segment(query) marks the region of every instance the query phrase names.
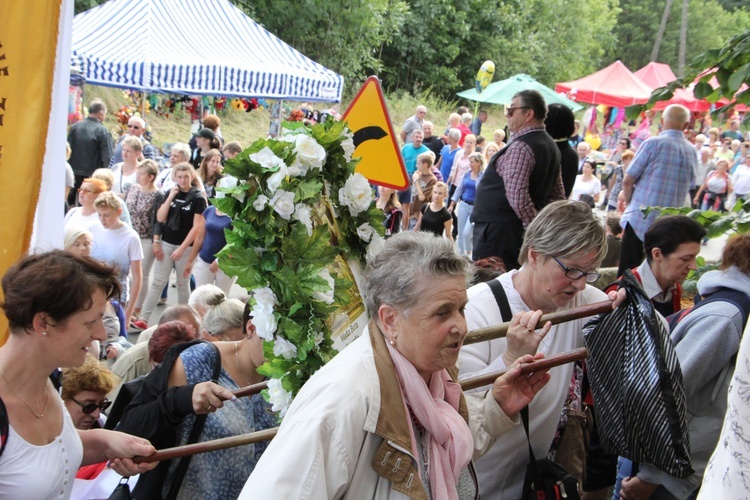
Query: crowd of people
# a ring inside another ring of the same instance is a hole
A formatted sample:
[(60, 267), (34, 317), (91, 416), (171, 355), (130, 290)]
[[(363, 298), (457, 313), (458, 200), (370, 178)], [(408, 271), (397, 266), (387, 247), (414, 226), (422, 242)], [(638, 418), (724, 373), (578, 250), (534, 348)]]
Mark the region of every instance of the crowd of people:
[[(655, 137), (641, 125), (631, 135), (618, 128), (593, 148), (582, 125), (564, 105), (548, 105), (537, 91), (521, 91), (506, 106), (507, 130), (495, 130), (491, 142), (481, 136), (488, 112), (460, 109), (448, 117), (443, 134), (436, 134), (423, 105), (405, 122), (400, 134), (410, 187), (402, 192), (378, 187), (375, 203), (382, 212), (387, 241), (383, 250), (367, 262), (362, 292), (370, 322), (362, 335), (320, 370), (300, 389), (272, 441), (197, 454), (188, 459), (136, 464), (132, 459), (164, 448), (223, 438), (275, 427), (279, 422), (262, 396), (238, 398), (231, 392), (263, 381), (264, 339), (257, 334), (249, 305), (229, 296), (235, 279), (219, 270), (216, 255), (225, 245), (232, 219), (210, 204), (222, 182), (222, 163), (243, 150), (237, 142), (224, 142), (218, 117), (208, 116), (189, 144), (173, 144), (166, 169), (154, 162), (155, 148), (142, 136), (146, 125), (139, 117), (129, 120), (129, 135), (115, 142), (100, 130), (106, 106), (92, 102), (89, 117), (71, 128), (69, 139), (73, 181), (65, 223), (65, 249), (24, 257), (3, 276), (3, 309), (10, 322), (10, 337), (0, 352), (0, 498), (69, 496), (78, 465), (108, 461), (119, 475), (139, 475), (136, 498), (465, 498), (516, 499), (528, 494), (525, 476), (530, 453), (557, 461), (577, 480), (582, 498), (695, 499), (713, 463), (738, 477), (724, 491), (746, 491), (742, 472), (722, 452), (719, 434), (744, 409), (728, 404), (727, 396), (750, 310), (750, 234), (731, 238), (724, 248), (720, 269), (703, 275), (698, 282), (699, 305), (685, 312), (681, 284), (695, 267), (707, 231), (688, 216), (641, 215), (645, 206), (693, 206), (722, 211), (750, 194), (750, 147), (733, 119), (727, 128), (690, 132), (691, 116), (683, 106), (667, 106)], [(649, 464), (610, 454), (602, 448), (584, 361), (521, 375), (522, 365), (583, 346), (584, 317), (557, 325), (541, 321), (542, 315), (609, 300), (615, 309), (625, 302), (625, 291), (615, 284), (603, 291), (593, 286), (605, 265), (632, 273), (659, 316), (668, 319), (684, 382), (694, 475), (678, 479)], [(507, 337), (462, 346), (468, 331), (508, 322)], [(486, 387), (464, 392), (459, 381), (505, 369)], [(159, 309), (174, 271), (178, 304)], [(136, 343), (129, 342), (131, 328), (141, 330)], [(488, 261), (497, 270), (476, 269)], [(50, 474), (38, 478), (40, 463)]]

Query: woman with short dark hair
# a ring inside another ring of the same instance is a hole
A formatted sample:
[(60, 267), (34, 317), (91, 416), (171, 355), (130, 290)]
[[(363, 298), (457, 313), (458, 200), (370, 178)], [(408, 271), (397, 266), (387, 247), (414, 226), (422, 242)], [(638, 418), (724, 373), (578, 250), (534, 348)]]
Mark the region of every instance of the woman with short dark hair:
[(83, 364), (92, 340), (105, 340), (102, 318), (107, 300), (119, 295), (120, 286), (114, 269), (111, 265), (56, 249), (50, 252), (23, 257), (7, 271), (2, 280), (3, 298), (2, 308), (9, 323), (10, 335), (5, 345), (0, 348), (0, 412), (7, 414), (10, 430), (0, 460), (0, 490), (6, 498), (32, 498), (69, 497), (78, 466), (110, 460), (111, 468), (123, 475), (133, 475), (152, 469), (156, 464), (134, 464), (128, 457), (153, 454), (154, 449), (146, 440), (120, 433), (105, 430), (77, 431), (69, 414), (48, 376), (58, 367), (75, 367)]

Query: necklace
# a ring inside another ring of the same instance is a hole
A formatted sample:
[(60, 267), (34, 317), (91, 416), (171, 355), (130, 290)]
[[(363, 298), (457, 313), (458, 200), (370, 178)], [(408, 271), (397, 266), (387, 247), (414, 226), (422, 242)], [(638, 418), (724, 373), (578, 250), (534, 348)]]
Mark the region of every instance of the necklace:
[(23, 402), (36, 418), (43, 418), (49, 398), (49, 392), (45, 384), (45, 399), (41, 414), (38, 414), (26, 400), (20, 396), (13, 390), (5, 376), (4, 368), (0, 364), (0, 375), (4, 381), (9, 390), (15, 397)]
[(238, 375), (242, 376), (245, 380), (245, 385), (248, 386), (253, 384), (248, 383), (247, 379), (240, 368), (238, 355), (239, 345), (240, 341), (236, 341), (234, 342), (235, 346), (235, 358), (236, 366), (238, 373)]

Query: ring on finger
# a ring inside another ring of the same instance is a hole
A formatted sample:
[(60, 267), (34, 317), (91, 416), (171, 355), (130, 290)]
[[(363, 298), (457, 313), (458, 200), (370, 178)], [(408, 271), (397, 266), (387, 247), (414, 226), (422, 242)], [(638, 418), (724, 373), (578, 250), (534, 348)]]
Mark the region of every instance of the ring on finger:
[(206, 409), (206, 411), (211, 412), (212, 408), (213, 410), (213, 405), (211, 404), (210, 403)]

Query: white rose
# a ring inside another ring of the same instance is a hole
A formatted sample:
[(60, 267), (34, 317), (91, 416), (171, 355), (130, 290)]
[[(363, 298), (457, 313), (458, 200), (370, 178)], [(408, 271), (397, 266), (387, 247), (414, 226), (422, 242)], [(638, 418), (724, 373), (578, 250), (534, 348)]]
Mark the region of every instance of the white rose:
[(369, 207), (373, 198), (372, 190), (369, 183), (365, 177), (358, 172), (348, 178), (343, 188), (339, 188), (339, 202), (348, 208), (352, 216), (356, 216), (360, 213), (366, 211)]
[(318, 300), (324, 302), (327, 304), (332, 304), (334, 301), (334, 280), (327, 268), (324, 268), (317, 274), (328, 282), (329, 289), (325, 292), (314, 292), (312, 297)]
[(300, 164), (312, 168), (322, 168), (326, 155), (325, 149), (313, 138), (307, 135), (301, 134), (296, 137), (294, 150), (297, 154), (297, 159)]
[(295, 210), (292, 216), (293, 219), (299, 221), (305, 226), (307, 230), (308, 236), (312, 236), (313, 227), (311, 218), (310, 209), (304, 203), (299, 203), (295, 206)]
[[(238, 180), (235, 176), (227, 175), (218, 181), (217, 188), (235, 188), (238, 184)], [(240, 193), (231, 195), (240, 202), (244, 202), (246, 197), (246, 192), (244, 191)], [(217, 189), (216, 194), (216, 198), (224, 198), (227, 194), (224, 192), (222, 192)]]
[(358, 236), (366, 243), (370, 241), (373, 235), (377, 234), (375, 229), (368, 223), (362, 223), (357, 229)]
[(252, 204), (255, 210), (258, 211), (263, 211), (265, 207), (269, 200), (267, 196), (261, 194), (254, 200)]
[[(304, 175), (299, 165), (295, 162), (296, 163), (292, 165), (287, 167), (287, 175), (291, 177), (298, 177)], [(306, 169), (304, 173), (306, 174)]]
[(288, 130), (289, 129), (282, 128), (282, 134), (284, 135), (281, 135), (280, 140), (284, 141), (285, 142), (294, 143), (296, 140), (296, 134), (293, 134), (292, 131)]
[(265, 310), (272, 311), (274, 306), (278, 305), (278, 300), (274, 293), (269, 286), (252, 290), (253, 298), (255, 302), (255, 308), (264, 308)]
[(279, 189), (275, 193), (269, 203), (275, 212), (277, 212), (284, 220), (290, 220), (291, 215), (295, 212), (294, 197), (294, 193)]
[(284, 161), (273, 153), (273, 152), (270, 148), (266, 146), (258, 152), (250, 155), (249, 159), (267, 169), (275, 168), (276, 166), (284, 164)]
[(268, 191), (272, 194), (274, 194), (284, 179), (287, 175), (287, 169), (286, 165), (282, 164), (277, 172), (273, 174), (268, 178), (267, 183)]
[(292, 343), (281, 337), (277, 337), (274, 342), (273, 352), (275, 356), (280, 356), (286, 359), (291, 359), (297, 357), (297, 347)]
[(277, 329), (277, 323), (273, 314), (272, 310), (270, 311), (264, 308), (258, 308), (256, 307), (250, 312), (253, 317), (253, 325), (255, 326), (257, 335), (267, 341), (274, 341), (274, 335)]
[(355, 144), (354, 146), (353, 138), (351, 134), (345, 134), (346, 138), (341, 142), (341, 146), (344, 151), (345, 158), (347, 162), (351, 161), (353, 153), (355, 149)]
[(268, 382), (268, 391), (270, 403), (272, 404), (272, 411), (279, 413), (279, 416), (283, 418), (289, 407), (292, 401), (292, 394), (284, 389), (280, 380), (271, 378)]
[(325, 338), (324, 334), (321, 330), (321, 332), (317, 332), (314, 334), (314, 338), (315, 346), (319, 346), (323, 341)]
[(373, 258), (383, 249), (386, 240), (377, 233), (373, 235), (371, 240), (367, 247), (366, 254), (367, 261)]

